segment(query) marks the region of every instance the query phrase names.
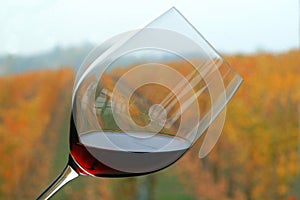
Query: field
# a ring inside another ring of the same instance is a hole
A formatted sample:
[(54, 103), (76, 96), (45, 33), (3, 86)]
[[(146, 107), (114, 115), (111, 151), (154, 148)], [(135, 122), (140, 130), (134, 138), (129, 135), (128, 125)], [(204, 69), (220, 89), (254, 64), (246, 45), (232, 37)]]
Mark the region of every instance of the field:
[[(278, 54), (263, 53), (252, 55), (237, 55), (227, 56), (226, 60), (239, 72), (244, 79), (244, 83), (227, 107), (227, 113), (225, 125), (220, 139), (210, 154), (202, 160), (197, 157), (201, 144), (201, 139), (179, 162), (167, 169), (152, 175), (136, 178), (112, 179), (81, 177), (63, 188), (53, 199), (174, 199), (199, 200), (222, 199), (246, 200), (259, 199), (300, 199), (300, 77), (300, 51), (293, 50)], [(74, 78), (74, 71), (69, 67), (62, 67), (56, 70), (36, 70), (12, 75), (0, 76), (0, 139), (1, 143), (0, 154), (0, 199), (34, 199), (58, 174), (63, 168), (67, 161), (68, 151), (68, 129), (70, 114), (71, 95)]]

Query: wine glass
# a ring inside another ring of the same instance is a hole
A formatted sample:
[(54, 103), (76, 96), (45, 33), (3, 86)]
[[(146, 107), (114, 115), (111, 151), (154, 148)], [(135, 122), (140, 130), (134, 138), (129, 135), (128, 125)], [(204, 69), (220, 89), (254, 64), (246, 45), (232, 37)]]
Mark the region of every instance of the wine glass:
[[(48, 199), (69, 181), (81, 175), (85, 175), (101, 177), (128, 177), (149, 174), (165, 168), (177, 161), (188, 150), (224, 109), (226, 105), (242, 82), (242, 78), (236, 72), (183, 16), (177, 9), (171, 8), (142, 28), (117, 35), (93, 50), (87, 57), (77, 73), (72, 98), (72, 111), (70, 123), (70, 153), (67, 165), (59, 177), (40, 195), (37, 199)], [(222, 122), (217, 131), (221, 131)]]

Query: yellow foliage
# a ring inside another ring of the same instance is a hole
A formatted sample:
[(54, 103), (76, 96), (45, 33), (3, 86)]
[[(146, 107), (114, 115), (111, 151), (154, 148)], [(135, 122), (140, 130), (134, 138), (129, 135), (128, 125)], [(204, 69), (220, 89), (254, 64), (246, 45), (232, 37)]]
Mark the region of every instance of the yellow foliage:
[[(232, 56), (225, 58), (241, 75), (245, 79), (239, 90), (227, 107), (227, 117), (221, 138), (211, 153), (205, 159), (205, 165), (201, 165), (191, 169), (190, 174), (184, 173), (188, 178), (188, 184), (193, 180), (191, 184), (203, 186), (201, 173), (205, 174), (209, 173), (214, 176), (219, 177), (215, 185), (211, 185), (213, 191), (218, 188), (218, 184), (225, 182), (225, 191), (217, 199), (288, 199), (292, 188), (299, 174), (300, 167), (299, 162), (299, 150), (300, 82), (300, 51), (292, 51), (280, 54), (261, 54), (246, 56)], [(210, 192), (205, 190), (198, 193), (196, 192), (198, 196), (205, 197), (211, 197)], [(178, 166), (185, 168), (186, 165), (192, 165), (193, 161), (184, 163), (185, 166)], [(201, 168), (198, 176), (195, 181), (196, 171)], [(200, 149), (195, 148), (191, 151), (197, 151)]]

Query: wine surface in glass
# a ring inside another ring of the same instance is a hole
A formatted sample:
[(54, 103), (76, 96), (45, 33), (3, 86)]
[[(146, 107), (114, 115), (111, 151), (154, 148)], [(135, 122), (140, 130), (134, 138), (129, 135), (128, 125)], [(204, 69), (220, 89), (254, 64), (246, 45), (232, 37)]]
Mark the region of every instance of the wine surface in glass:
[[(162, 134), (156, 134), (152, 135), (145, 133), (134, 133), (134, 136), (123, 132), (91, 132), (78, 135), (76, 131), (75, 127), (71, 127), (70, 136), (70, 142), (71, 158), (76, 164), (76, 170), (82, 174), (103, 177), (127, 177), (148, 174), (162, 169), (167, 167), (176, 161), (188, 150), (191, 145), (189, 141), (179, 137)], [(74, 122), (70, 124), (74, 126)]]

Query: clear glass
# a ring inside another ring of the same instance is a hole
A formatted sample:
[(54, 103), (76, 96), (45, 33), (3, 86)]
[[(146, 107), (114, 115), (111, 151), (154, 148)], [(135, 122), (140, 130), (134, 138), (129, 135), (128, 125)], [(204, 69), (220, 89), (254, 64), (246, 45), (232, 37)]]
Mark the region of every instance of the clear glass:
[[(185, 18), (176, 8), (172, 8), (139, 29), (123, 33), (112, 38), (93, 50), (84, 61), (76, 76), (72, 99), (72, 111), (70, 127), (70, 153), (68, 165), (63, 172), (38, 199), (48, 199), (65, 184), (79, 175), (86, 175), (102, 177), (124, 177), (142, 175), (158, 171), (174, 163), (188, 150), (204, 131), (208, 129), (208, 135), (214, 136), (206, 140), (200, 153), (204, 157), (213, 146), (218, 135), (222, 130), (225, 117), (225, 107), (242, 82), (242, 78), (238, 74)], [(209, 134), (210, 126), (213, 127), (213, 134)], [(219, 123), (213, 124), (216, 118)]]

